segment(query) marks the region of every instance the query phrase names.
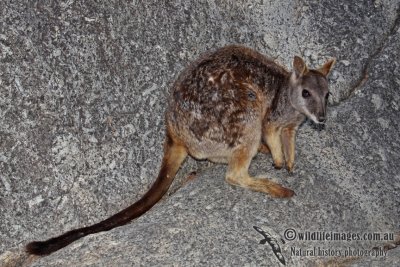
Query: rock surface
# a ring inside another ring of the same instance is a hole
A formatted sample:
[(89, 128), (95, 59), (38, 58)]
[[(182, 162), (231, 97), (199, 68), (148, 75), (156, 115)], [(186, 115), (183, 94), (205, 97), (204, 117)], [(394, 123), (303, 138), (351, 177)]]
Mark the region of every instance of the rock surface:
[[(94, 1), (17, 1), (0, 3), (0, 266), (237, 266), (278, 266), (279, 262), (268, 243), (258, 244), (264, 237), (252, 227), (257, 226), (272, 235), (280, 245), (287, 266), (298, 266), (346, 264), (353, 266), (400, 266), (400, 249), (393, 244), (385, 257), (297, 256), (301, 249), (362, 250), (385, 245), (389, 241), (290, 241), (284, 238), (285, 230), (363, 233), (400, 233), (400, 89), (400, 54), (399, 1), (362, 1), (355, 3), (332, 1), (210, 1), (130, 1), (109, 1), (100, 4)], [(225, 166), (187, 161), (170, 195), (144, 216), (126, 226), (85, 238), (47, 257), (29, 259), (22, 249), (28, 240), (45, 239), (71, 229), (99, 221), (138, 199), (156, 176), (161, 157), (163, 134), (163, 114), (168, 88), (185, 65), (206, 50), (233, 43), (247, 45), (275, 58), (289, 69), (293, 54), (301, 55), (314, 67), (333, 55), (338, 60), (330, 79), (333, 96), (325, 129), (317, 129), (310, 123), (304, 123), (298, 134), (296, 168), (293, 174), (272, 170), (270, 155), (257, 155), (251, 166), (251, 173), (272, 177), (295, 190), (297, 195), (289, 200), (272, 199), (264, 195), (229, 186), (224, 181)], [(198, 178), (182, 187), (180, 181), (192, 170), (197, 170)]]

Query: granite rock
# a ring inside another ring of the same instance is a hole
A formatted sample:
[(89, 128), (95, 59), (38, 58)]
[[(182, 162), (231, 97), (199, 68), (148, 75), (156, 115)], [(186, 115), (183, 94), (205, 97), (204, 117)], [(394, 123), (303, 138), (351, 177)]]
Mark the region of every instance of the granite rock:
[[(64, 1), (4, 1), (0, 3), (0, 266), (165, 266), (276, 266), (280, 263), (268, 244), (259, 244), (263, 236), (252, 227), (257, 226), (272, 235), (280, 245), (288, 266), (298, 266), (346, 264), (354, 266), (399, 266), (399, 248), (388, 250), (386, 257), (318, 257), (293, 255), (293, 250), (317, 248), (345, 251), (384, 246), (387, 241), (289, 241), (284, 238), (285, 230), (363, 233), (400, 233), (400, 142), (400, 56), (399, 1), (360, 1), (356, 3), (341, 1), (145, 1)], [(168, 196), (148, 213), (130, 224), (108, 232), (87, 237), (47, 257), (29, 259), (22, 249), (28, 241), (48, 238), (74, 228), (90, 224), (105, 218), (139, 198), (156, 176), (161, 158), (164, 126), (163, 115), (168, 89), (180, 71), (204, 51), (232, 43), (244, 44), (276, 59), (289, 69), (293, 54), (301, 55), (314, 67), (332, 56), (338, 60), (330, 79), (332, 96), (327, 125), (322, 130), (307, 122), (299, 129), (295, 173), (273, 170), (269, 155), (258, 155), (251, 165), (251, 173), (272, 177), (296, 191), (297, 196), (288, 200), (272, 199), (264, 195), (229, 186), (224, 181), (225, 166), (187, 160)], [(197, 170), (198, 178), (182, 187), (182, 181), (191, 170)]]

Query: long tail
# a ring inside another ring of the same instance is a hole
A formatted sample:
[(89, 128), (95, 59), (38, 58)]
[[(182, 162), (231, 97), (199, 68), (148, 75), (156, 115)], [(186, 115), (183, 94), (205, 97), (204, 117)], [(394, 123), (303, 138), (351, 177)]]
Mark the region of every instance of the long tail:
[(26, 245), (26, 249), (28, 253), (36, 255), (47, 255), (58, 250), (83, 237), (92, 234), (104, 231), (107, 231), (116, 227), (121, 226), (140, 216), (153, 207), (162, 197), (168, 190), (180, 166), (187, 156), (186, 148), (175, 143), (169, 135), (167, 135), (164, 147), (164, 155), (160, 172), (157, 178), (151, 187), (141, 199), (127, 208), (112, 216), (105, 220), (93, 225), (73, 230), (65, 233), (57, 237), (52, 238), (45, 241), (35, 241)]

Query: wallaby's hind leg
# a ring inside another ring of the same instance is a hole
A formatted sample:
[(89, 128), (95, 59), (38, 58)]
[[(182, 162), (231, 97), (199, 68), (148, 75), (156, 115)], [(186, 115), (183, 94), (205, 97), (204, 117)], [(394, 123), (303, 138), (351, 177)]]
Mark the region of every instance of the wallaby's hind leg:
[(270, 180), (262, 178), (255, 178), (248, 175), (248, 170), (251, 160), (253, 156), (249, 150), (249, 149), (245, 147), (240, 148), (235, 150), (232, 155), (228, 165), (228, 168), (226, 176), (226, 181), (230, 184), (243, 187), (255, 191), (266, 193), (274, 197), (290, 197), (294, 195), (293, 191), (282, 186)]

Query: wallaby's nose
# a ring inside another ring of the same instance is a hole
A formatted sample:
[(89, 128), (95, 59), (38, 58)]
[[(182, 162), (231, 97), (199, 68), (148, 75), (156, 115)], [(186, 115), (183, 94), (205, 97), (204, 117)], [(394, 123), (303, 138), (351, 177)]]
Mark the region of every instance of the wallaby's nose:
[(318, 119), (319, 124), (320, 123), (324, 123), (326, 121), (326, 117), (324, 116), (319, 116)]

